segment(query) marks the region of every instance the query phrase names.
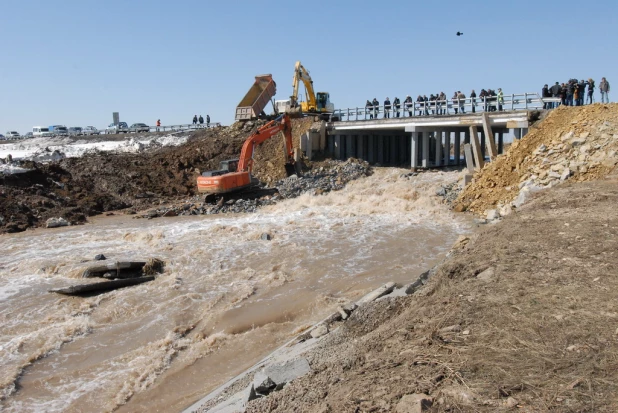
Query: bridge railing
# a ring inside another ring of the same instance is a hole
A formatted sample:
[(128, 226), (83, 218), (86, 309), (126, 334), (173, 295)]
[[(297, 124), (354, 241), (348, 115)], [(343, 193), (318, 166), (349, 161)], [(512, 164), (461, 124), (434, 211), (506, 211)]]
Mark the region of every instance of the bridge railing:
[(356, 121), (383, 118), (417, 117), (422, 116), (452, 115), (482, 112), (507, 111), (542, 109), (550, 109), (556, 107), (560, 103), (560, 98), (543, 98), (537, 93), (507, 94), (499, 101), (497, 96), (478, 98), (452, 99), (422, 102), (403, 102), (397, 107), (391, 104), (390, 108), (383, 105), (340, 109), (335, 110), (331, 116), (331, 120), (348, 121)]

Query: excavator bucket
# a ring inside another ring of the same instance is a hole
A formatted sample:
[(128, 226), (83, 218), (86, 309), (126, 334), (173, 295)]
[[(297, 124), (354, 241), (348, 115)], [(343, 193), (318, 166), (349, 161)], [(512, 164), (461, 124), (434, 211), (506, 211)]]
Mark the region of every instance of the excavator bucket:
[(296, 174), (296, 169), (294, 164), (292, 163), (286, 163), (285, 166), (286, 173), (288, 177)]

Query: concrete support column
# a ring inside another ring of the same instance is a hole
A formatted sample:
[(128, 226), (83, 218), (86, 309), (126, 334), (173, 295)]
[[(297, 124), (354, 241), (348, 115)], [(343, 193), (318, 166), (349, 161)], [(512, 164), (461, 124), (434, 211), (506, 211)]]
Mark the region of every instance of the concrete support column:
[(370, 163), (374, 163), (376, 162), (375, 149), (375, 135), (369, 135), (368, 138), (368, 151), (367, 156), (369, 164)]
[(442, 132), (440, 131), (436, 131), (434, 132), (435, 142), (435, 165), (436, 167), (441, 166), (442, 154)]
[(498, 140), (498, 144), (497, 151), (498, 154), (502, 154), (504, 151), (504, 143), (503, 139), (504, 137), (504, 133), (503, 131), (499, 131), (497, 134)]
[(475, 163), (475, 168), (479, 170), (483, 168), (484, 164), (484, 159), (482, 155), (481, 146), (479, 143), (477, 127), (475, 126), (470, 126), (470, 134), (471, 144), (473, 152)]
[(342, 136), (340, 135), (335, 135), (333, 140), (334, 142), (333, 157), (338, 160), (342, 158)]
[(459, 166), (461, 162), (460, 158), (461, 156), (461, 133), (459, 130), (455, 130), (454, 133), (454, 148), (455, 166)]
[(399, 164), (398, 155), (398, 140), (399, 140), (397, 135), (389, 137), (390, 145), (390, 163), (393, 167)]
[(417, 132), (412, 132), (411, 135), (411, 167), (414, 171), (419, 165), (418, 159), (419, 155), (419, 133)]
[[(448, 167), (450, 163), (451, 151), (451, 146), (450, 148), (451, 140), (451, 131), (449, 130), (445, 130), (444, 137), (444, 165)], [(439, 133), (442, 134), (442, 132)]]
[(377, 135), (377, 158), (378, 156), (377, 162), (381, 164), (382, 165), (384, 165), (385, 159), (385, 140), (383, 135)]
[(345, 144), (346, 148), (345, 153), (344, 155), (345, 159), (349, 158), (353, 156), (352, 154), (353, 142), (354, 136), (352, 135), (347, 135), (346, 138), (346, 142)]
[(424, 168), (428, 168), (429, 166), (429, 148), (430, 142), (429, 138), (429, 134), (426, 130), (421, 133), (422, 135), (422, 167)]
[(357, 151), (356, 153), (358, 158), (361, 159), (366, 160), (367, 155), (366, 152), (366, 135), (359, 135), (358, 138), (357, 147)]

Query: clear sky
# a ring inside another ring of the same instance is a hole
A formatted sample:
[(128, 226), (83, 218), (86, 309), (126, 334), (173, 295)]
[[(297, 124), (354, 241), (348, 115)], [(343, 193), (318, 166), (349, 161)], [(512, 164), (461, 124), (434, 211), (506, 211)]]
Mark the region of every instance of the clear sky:
[(502, 87), (506, 94), (539, 91), (544, 83), (593, 77), (598, 83), (603, 75), (618, 88), (618, 1), (614, 0), (425, 1), (401, 0), (378, 1), (340, 0), (306, 2), (294, 1), (120, 0), (0, 0), (3, 19), (0, 25), (0, 133), (13, 129), (25, 134), (33, 125), (105, 126), (112, 121), (112, 112), (118, 111), (122, 121), (154, 124), (159, 117), (163, 124), (189, 123), (194, 115), (210, 115), (213, 122), (232, 123), (236, 106), (251, 85), (256, 74), (272, 73), (277, 83), (277, 100), (290, 96), (294, 63), (298, 59), (310, 71), (317, 91), (328, 91), (336, 108), (363, 106), (366, 99), (390, 97), (444, 92), (449, 96), (458, 89), (467, 94), (473, 89)]

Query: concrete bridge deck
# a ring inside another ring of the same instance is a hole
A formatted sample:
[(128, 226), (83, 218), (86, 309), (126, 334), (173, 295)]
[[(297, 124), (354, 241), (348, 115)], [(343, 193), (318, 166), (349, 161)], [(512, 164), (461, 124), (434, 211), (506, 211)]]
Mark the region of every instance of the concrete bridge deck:
[[(373, 164), (417, 168), (427, 168), (462, 164), (464, 151), (463, 145), (471, 143), (478, 139), (479, 153), (483, 160), (487, 155), (493, 156), (503, 152), (505, 135), (520, 138), (525, 135), (532, 119), (533, 111), (525, 110), (473, 113), (454, 115), (436, 115), (378, 119), (329, 122), (325, 126), (325, 138), (321, 146), (326, 153), (336, 159), (359, 158)], [(309, 142), (309, 146), (316, 150), (316, 145)]]

